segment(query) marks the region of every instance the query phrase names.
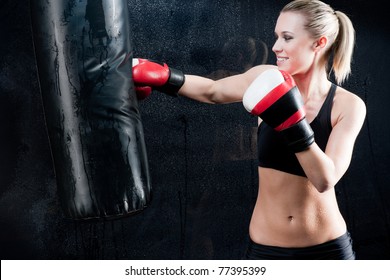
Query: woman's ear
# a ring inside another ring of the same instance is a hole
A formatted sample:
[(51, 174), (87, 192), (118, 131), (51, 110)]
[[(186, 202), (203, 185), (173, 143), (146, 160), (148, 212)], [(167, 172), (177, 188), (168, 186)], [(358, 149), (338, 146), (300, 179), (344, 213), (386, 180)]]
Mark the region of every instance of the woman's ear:
[(320, 51), (324, 49), (327, 45), (328, 41), (328, 38), (325, 36), (320, 37), (318, 40), (317, 39), (314, 43), (314, 47), (315, 51)]

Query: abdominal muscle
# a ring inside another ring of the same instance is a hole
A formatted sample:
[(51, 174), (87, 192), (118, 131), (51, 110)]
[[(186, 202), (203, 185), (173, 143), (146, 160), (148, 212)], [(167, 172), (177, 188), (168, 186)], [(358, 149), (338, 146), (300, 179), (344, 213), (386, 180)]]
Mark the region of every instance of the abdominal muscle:
[(334, 189), (332, 189), (323, 193), (319, 193), (307, 178), (290, 174), (272, 169), (259, 167), (259, 189), (258, 196), (251, 220), (249, 230), (250, 237), (252, 241), (259, 244), (283, 247), (305, 247), (320, 244), (338, 237), (346, 232), (346, 224), (339, 210), (336, 199)]

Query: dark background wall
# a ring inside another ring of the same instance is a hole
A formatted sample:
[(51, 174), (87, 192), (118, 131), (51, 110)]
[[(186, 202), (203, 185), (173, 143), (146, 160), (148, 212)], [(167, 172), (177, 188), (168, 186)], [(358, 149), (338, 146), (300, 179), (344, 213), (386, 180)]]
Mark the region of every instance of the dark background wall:
[[(248, 237), (248, 225), (257, 192), (257, 171), (255, 137), (256, 119), (247, 114), (241, 104), (219, 105), (202, 104), (183, 98), (173, 98), (156, 92), (148, 99), (140, 103), (153, 187), (153, 198), (151, 206), (138, 215), (121, 220), (78, 223), (64, 220), (59, 209), (55, 181), (40, 95), (31, 35), (28, 0), (0, 0), (0, 255), (1, 259), (240, 259), (244, 251)], [(390, 259), (390, 127), (389, 123), (390, 83), (386, 70), (390, 62), (389, 50), (389, 30), (384, 11), (378, 1), (328, 1), (335, 8), (346, 12), (355, 24), (357, 39), (352, 76), (344, 86), (358, 95), (365, 101), (368, 109), (366, 121), (359, 136), (350, 168), (336, 189), (340, 206), (354, 240), (354, 246), (358, 259)], [(226, 72), (243, 71), (238, 62), (245, 43), (237, 44), (228, 40), (237, 37), (242, 43), (247, 36), (253, 38), (257, 45), (257, 57), (255, 63), (274, 62), (274, 57), (270, 51), (273, 41), (273, 29), (279, 10), (289, 1), (255, 0), (210, 1), (202, 0), (148, 1), (128, 0), (135, 57), (146, 57), (164, 61), (188, 73), (217, 77)], [(264, 51), (262, 41), (270, 55)]]

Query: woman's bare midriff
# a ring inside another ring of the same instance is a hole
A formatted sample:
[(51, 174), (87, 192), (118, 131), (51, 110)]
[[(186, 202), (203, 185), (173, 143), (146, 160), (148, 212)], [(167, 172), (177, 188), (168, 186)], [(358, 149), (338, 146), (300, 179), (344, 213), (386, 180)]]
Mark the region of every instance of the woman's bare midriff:
[(267, 245), (283, 247), (304, 247), (316, 245), (337, 238), (346, 232), (346, 224), (339, 210), (336, 199), (334, 189), (328, 191), (323, 193), (319, 193), (307, 178), (290, 174), (272, 169), (264, 168), (259, 167), (259, 191), (257, 200), (250, 223), (249, 233), (252, 240), (256, 243)]

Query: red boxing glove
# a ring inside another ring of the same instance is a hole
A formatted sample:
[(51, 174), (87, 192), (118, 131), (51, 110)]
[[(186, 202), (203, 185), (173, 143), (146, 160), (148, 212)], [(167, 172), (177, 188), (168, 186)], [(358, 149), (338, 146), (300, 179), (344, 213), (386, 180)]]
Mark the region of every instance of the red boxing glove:
[(157, 90), (172, 96), (177, 96), (177, 93), (185, 81), (185, 77), (182, 71), (173, 68), (169, 68), (167, 64), (149, 60), (145, 59), (134, 58), (133, 60), (132, 73), (138, 99), (142, 100), (149, 96), (153, 89)]

